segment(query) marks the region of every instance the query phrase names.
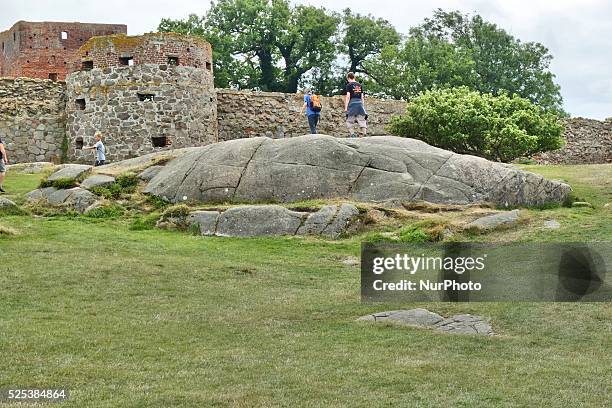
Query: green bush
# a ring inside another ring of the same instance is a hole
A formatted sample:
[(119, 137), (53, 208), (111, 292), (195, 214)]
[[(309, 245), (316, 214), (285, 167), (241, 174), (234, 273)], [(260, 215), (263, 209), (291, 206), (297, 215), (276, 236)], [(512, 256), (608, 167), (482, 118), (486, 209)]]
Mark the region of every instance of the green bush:
[(69, 177), (67, 178), (62, 178), (51, 181), (44, 179), (40, 182), (40, 188), (53, 187), (60, 189), (68, 189), (76, 187), (78, 184), (77, 178)]
[(122, 187), (125, 190), (132, 189), (134, 191), (140, 180), (137, 175), (132, 173), (125, 173), (127, 174), (123, 174), (116, 177), (115, 183)]
[(189, 215), (192, 210), (185, 204), (176, 204), (164, 210), (162, 214), (162, 219), (177, 218), (182, 219), (180, 218), (185, 218)]
[(430, 91), (421, 94), (409, 103), (405, 114), (394, 118), (387, 129), (395, 135), (420, 139), (432, 145), (459, 153), (476, 155), (492, 160), (508, 162), (520, 157), (528, 157), (536, 153), (560, 148), (564, 144), (561, 135), (563, 128), (557, 115), (548, 113), (528, 100), (515, 95), (501, 94), (497, 96), (477, 92), (464, 87)]
[(23, 209), (18, 206), (7, 206), (5, 207), (0, 207), (0, 216), (14, 216), (29, 215), (29, 213), (27, 210)]
[(154, 207), (158, 209), (163, 209), (171, 205), (171, 203), (167, 201), (163, 200), (163, 199), (153, 195), (147, 195), (146, 198), (146, 202), (150, 204)]
[(115, 182), (107, 185), (94, 187), (90, 190), (97, 195), (109, 199), (116, 199), (120, 198), (125, 194), (130, 194), (135, 193), (139, 180), (136, 174), (127, 173), (116, 177)]
[(121, 216), (125, 213), (125, 209), (121, 206), (117, 205), (111, 205), (107, 206), (104, 206), (96, 208), (88, 212), (85, 216), (90, 218), (105, 219), (110, 219), (117, 218)]
[(130, 230), (137, 231), (146, 230), (150, 230), (155, 228), (156, 224), (160, 217), (160, 212), (154, 212), (147, 215), (141, 216), (136, 217), (133, 221), (130, 226)]
[(116, 199), (120, 198), (124, 191), (119, 184), (115, 183), (102, 186), (91, 187), (90, 191), (95, 194), (109, 200)]

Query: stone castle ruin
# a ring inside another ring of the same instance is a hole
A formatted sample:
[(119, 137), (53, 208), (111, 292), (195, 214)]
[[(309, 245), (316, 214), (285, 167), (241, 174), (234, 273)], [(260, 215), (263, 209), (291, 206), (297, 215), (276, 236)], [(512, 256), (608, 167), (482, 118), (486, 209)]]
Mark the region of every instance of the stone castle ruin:
[[(14, 162), (54, 161), (92, 162), (92, 152), (82, 150), (83, 146), (92, 144), (95, 132), (101, 132), (105, 137), (109, 161), (117, 161), (149, 153), (183, 147), (202, 146), (219, 141), (264, 136), (276, 139), (303, 135), (309, 132), (305, 118), (299, 114), (303, 95), (214, 89), (212, 50), (210, 44), (201, 39), (172, 33), (151, 33), (138, 36), (126, 36), (127, 27), (122, 25), (67, 23), (40, 23), (18, 22), (10, 30), (0, 33), (0, 138), (4, 140)], [(612, 122), (600, 122), (581, 127), (579, 122), (571, 122), (571, 133), (565, 150), (574, 153), (544, 156), (547, 162), (561, 162), (569, 159), (580, 163), (612, 162), (610, 134)], [(393, 116), (404, 112), (406, 102), (368, 98), (369, 136), (386, 135), (385, 126)], [(341, 96), (322, 98), (324, 107), (319, 128), (320, 132), (337, 136), (346, 136)], [(596, 139), (601, 146), (592, 157), (582, 148), (573, 149), (574, 144), (589, 144)]]
[(68, 156), (75, 161), (90, 160), (91, 153), (84, 154), (81, 148), (98, 131), (105, 135), (111, 157), (129, 158), (153, 152), (157, 148), (199, 146), (217, 142), (216, 95), (213, 84), (212, 61), (212, 49), (208, 43), (200, 39), (172, 34), (146, 34), (138, 37), (129, 37), (122, 35), (94, 37), (81, 47), (79, 58), (75, 63), (77, 70), (66, 78), (66, 93), (67, 135), (69, 142)]
[(64, 80), (69, 71), (69, 66), (77, 54), (80, 47), (92, 37), (127, 33), (127, 26), (120, 24), (95, 24), (48, 22), (31, 22), (19, 21), (8, 30), (0, 33), (0, 77), (22, 77), (58, 80)]

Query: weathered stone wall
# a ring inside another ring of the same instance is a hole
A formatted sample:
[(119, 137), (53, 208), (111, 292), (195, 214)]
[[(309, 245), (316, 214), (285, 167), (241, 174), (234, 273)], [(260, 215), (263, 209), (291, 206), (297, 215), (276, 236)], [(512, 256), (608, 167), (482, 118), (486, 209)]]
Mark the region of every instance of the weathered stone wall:
[(119, 24), (99, 24), (52, 22), (31, 22), (19, 21), (8, 30), (0, 33), (0, 76), (13, 77), (23, 77), (64, 80), (69, 67), (79, 48), (93, 36), (127, 33), (127, 26)]
[[(217, 89), (217, 111), (219, 140), (226, 140), (262, 136), (277, 138), (293, 137), (310, 133), (306, 117), (300, 114), (300, 110), (303, 105), (303, 95), (297, 94), (274, 93)], [(404, 101), (386, 100), (366, 98), (366, 109), (369, 115), (368, 122), (368, 135), (383, 135), (388, 134), (384, 128), (392, 116), (404, 113), (406, 105)], [(319, 133), (342, 137), (348, 133), (345, 122), (343, 100), (342, 96), (322, 98), (323, 109), (321, 113), (321, 118), (318, 128)]]
[(26, 162), (47, 161), (59, 162), (62, 155), (62, 143), (65, 137), (65, 83), (46, 80), (20, 78), (18, 79), (0, 78), (0, 137), (3, 141), (8, 152), (9, 158), (12, 163)]
[[(80, 149), (81, 145), (90, 146), (94, 143), (94, 134), (99, 131), (104, 135), (108, 161), (116, 161), (166, 149), (204, 145), (217, 141), (216, 96), (214, 91), (212, 73), (205, 69), (182, 66), (146, 64), (134, 66), (101, 68), (69, 74), (67, 80), (67, 129), (69, 140), (68, 156), (71, 161), (93, 162), (93, 152)], [(172, 142), (170, 147), (165, 141)]]
[(612, 120), (601, 121), (590, 119), (578, 118), (564, 120), (565, 130), (563, 135), (566, 140), (566, 145), (561, 149), (540, 154), (534, 157), (537, 162), (543, 164), (591, 164), (612, 163)]

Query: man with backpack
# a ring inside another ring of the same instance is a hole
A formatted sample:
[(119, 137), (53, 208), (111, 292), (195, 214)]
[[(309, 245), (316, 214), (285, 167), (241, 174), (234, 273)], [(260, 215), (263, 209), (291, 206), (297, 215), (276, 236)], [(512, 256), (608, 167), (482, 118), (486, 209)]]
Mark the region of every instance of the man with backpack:
[(347, 79), (348, 83), (346, 87), (345, 103), (346, 121), (349, 132), (351, 137), (357, 137), (357, 135), (353, 129), (357, 124), (359, 136), (364, 137), (366, 136), (367, 128), (367, 114), (365, 110), (364, 91), (362, 85), (355, 80), (355, 75), (352, 71), (347, 74)]
[(305, 89), (304, 100), (304, 105), (303, 105), (300, 113), (303, 114), (305, 110), (307, 116), (311, 134), (317, 134), (317, 127), (320, 118), (320, 114), (322, 107), (320, 96), (313, 94), (310, 89)]

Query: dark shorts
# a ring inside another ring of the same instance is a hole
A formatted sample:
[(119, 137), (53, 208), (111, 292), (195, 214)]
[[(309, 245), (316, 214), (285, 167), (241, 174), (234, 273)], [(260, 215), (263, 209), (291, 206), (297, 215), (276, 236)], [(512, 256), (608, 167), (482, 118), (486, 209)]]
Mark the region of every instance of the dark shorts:
[(105, 160), (96, 160), (94, 166), (101, 166), (105, 164)]

